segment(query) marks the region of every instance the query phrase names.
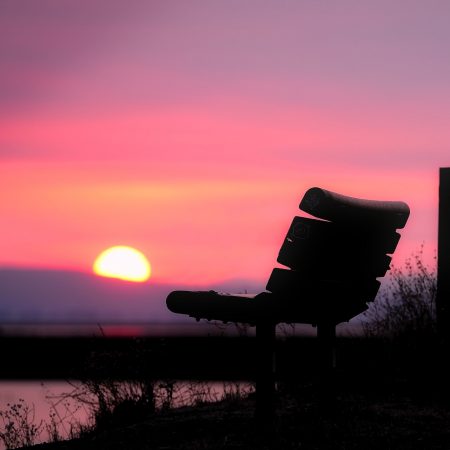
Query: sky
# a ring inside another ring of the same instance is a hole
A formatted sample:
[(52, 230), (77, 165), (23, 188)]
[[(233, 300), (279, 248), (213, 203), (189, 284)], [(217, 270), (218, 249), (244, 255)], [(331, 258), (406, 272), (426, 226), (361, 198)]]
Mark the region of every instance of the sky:
[(51, 0), (0, 0), (0, 206), (1, 212), (0, 268), (33, 268), (90, 272), (97, 254), (113, 245), (131, 245), (146, 254), (152, 266), (152, 282), (207, 285), (230, 279), (267, 280), (275, 264), (278, 251), (305, 190), (314, 186), (361, 198), (406, 201), (412, 212), (393, 260), (398, 266), (424, 243), (427, 261), (432, 262), (436, 246), (439, 167), (450, 167), (450, 60), (448, 56), (450, 4), (447, 0), (310, 1), (306, 0), (190, 0), (186, 1), (94, 0), (87, 2)]

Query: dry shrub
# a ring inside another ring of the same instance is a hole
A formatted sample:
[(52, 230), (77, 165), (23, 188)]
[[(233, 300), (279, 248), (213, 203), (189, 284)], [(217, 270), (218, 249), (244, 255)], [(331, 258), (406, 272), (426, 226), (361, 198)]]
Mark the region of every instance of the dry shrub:
[(38, 424), (35, 423), (35, 415), (34, 406), (27, 405), (23, 399), (19, 399), (17, 403), (7, 404), (7, 409), (0, 411), (0, 439), (7, 450), (12, 449), (34, 445), (42, 430), (42, 422)]
[(393, 267), (388, 278), (388, 283), (384, 287), (377, 299), (366, 312), (363, 317), (363, 328), (366, 336), (373, 337), (386, 337), (392, 339), (432, 338), (436, 336), (436, 303), (437, 281), (436, 269), (425, 264), (423, 260), (423, 244), (418, 251), (405, 261), (404, 268)]

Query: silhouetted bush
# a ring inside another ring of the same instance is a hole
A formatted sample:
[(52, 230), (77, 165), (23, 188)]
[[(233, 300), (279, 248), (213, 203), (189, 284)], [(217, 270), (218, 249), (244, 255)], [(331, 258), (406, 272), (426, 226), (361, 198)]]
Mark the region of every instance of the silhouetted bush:
[(22, 398), (17, 403), (7, 404), (7, 409), (0, 411), (0, 439), (7, 450), (34, 445), (42, 430), (42, 421), (38, 424), (35, 423), (34, 406), (28, 406)]
[(391, 269), (387, 284), (380, 293), (376, 300), (364, 314), (363, 327), (366, 336), (375, 337), (384, 337), (392, 339), (427, 339), (436, 337), (436, 302), (437, 282), (436, 269), (425, 264), (423, 260), (423, 244), (414, 255), (406, 260), (404, 267), (399, 268), (395, 267)]

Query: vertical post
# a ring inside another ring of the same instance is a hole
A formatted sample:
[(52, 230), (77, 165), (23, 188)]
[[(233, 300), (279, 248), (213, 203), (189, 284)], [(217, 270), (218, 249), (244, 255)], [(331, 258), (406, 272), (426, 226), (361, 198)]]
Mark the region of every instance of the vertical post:
[(335, 347), (336, 341), (336, 327), (334, 323), (330, 322), (317, 323), (317, 336), (319, 347), (319, 368), (320, 372), (319, 389), (320, 389), (319, 396), (321, 402), (326, 411), (324, 412), (331, 412), (334, 410), (335, 400), (335, 383), (336, 351)]
[(268, 321), (261, 321), (256, 324), (257, 368), (256, 377), (256, 421), (258, 429), (264, 433), (271, 432), (274, 420), (275, 382), (275, 334), (276, 324)]
[(443, 342), (447, 345), (450, 343), (450, 246), (450, 168), (440, 168), (439, 189), (439, 208), (438, 231), (438, 249), (437, 272), (437, 292), (436, 303), (437, 323), (438, 331)]

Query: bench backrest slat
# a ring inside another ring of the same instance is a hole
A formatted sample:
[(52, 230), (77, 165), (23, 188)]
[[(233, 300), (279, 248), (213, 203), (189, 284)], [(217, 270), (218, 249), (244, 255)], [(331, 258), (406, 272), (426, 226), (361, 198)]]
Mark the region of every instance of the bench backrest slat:
[(303, 322), (308, 315), (345, 317), (347, 321), (353, 317), (354, 311), (365, 310), (368, 302), (372, 302), (376, 297), (380, 284), (377, 278), (384, 276), (390, 267), (391, 255), (396, 249), (400, 236), (396, 229), (404, 227), (410, 212), (407, 204), (399, 201), (387, 201), (365, 200), (346, 196), (315, 187), (308, 190), (300, 203), (300, 209), (319, 218), (295, 217), (291, 224), (278, 254), (277, 262), (290, 269), (277, 268), (273, 270), (266, 287), (268, 291), (278, 296), (281, 302), (295, 304), (293, 311), (297, 310)]

